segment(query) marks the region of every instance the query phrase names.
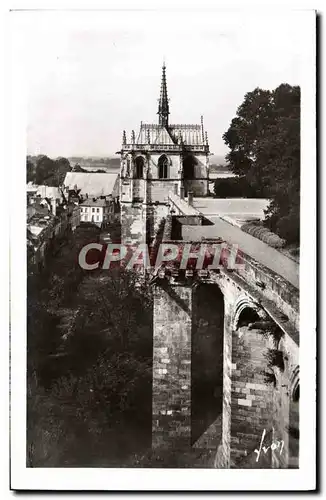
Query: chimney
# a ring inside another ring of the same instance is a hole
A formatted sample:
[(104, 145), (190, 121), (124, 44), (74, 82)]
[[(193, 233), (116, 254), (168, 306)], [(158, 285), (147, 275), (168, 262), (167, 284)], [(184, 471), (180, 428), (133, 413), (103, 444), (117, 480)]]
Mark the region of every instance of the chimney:
[(180, 198), (183, 199), (184, 199), (185, 191), (184, 186), (181, 186), (180, 189)]
[(193, 204), (193, 193), (194, 192), (190, 191), (188, 193), (188, 205), (192, 206)]
[(52, 213), (55, 217), (56, 215), (56, 199), (52, 199), (51, 203), (52, 209)]

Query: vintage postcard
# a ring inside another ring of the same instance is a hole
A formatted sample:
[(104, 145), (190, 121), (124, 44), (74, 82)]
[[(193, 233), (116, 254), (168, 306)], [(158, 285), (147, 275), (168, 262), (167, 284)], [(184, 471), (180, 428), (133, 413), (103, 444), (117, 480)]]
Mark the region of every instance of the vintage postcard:
[(15, 179), (11, 223), (11, 488), (17, 490), (311, 490), (315, 488), (316, 407), (315, 325), (316, 165), (315, 95), (316, 13), (312, 11), (197, 9), (175, 9), (12, 11), (9, 15), (12, 139), (11, 169)]

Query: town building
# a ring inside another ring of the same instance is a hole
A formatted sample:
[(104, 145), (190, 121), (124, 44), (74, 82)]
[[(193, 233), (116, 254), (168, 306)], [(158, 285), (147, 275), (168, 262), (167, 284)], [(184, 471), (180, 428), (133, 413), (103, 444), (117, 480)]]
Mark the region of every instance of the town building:
[(204, 129), (203, 116), (199, 124), (170, 124), (169, 119), (170, 112), (166, 76), (166, 67), (163, 63), (161, 87), (158, 109), (158, 123), (154, 124), (141, 123), (137, 136), (132, 130), (129, 142), (124, 130), (123, 133), (121, 150), (119, 151), (121, 159), (120, 176), (120, 193), (122, 236), (123, 240), (149, 241), (153, 236), (156, 227), (168, 211), (167, 200), (170, 191), (174, 192), (183, 197), (191, 193), (195, 196), (206, 196), (209, 192), (209, 147), (207, 133)]
[(80, 216), (81, 222), (91, 222), (99, 226), (104, 225), (109, 222), (112, 217), (114, 213), (114, 205), (111, 200), (103, 198), (87, 198), (80, 203)]
[(60, 187), (41, 185), (36, 185), (31, 182), (28, 182), (26, 188), (27, 195), (27, 199), (28, 205), (40, 199), (44, 199), (55, 200), (57, 204), (63, 203), (64, 199), (64, 195), (63, 191)]
[(62, 197), (62, 202), (58, 205), (56, 195), (52, 199), (38, 195), (30, 199), (27, 208), (27, 247), (28, 265), (30, 271), (41, 271), (46, 267), (47, 259), (52, 256), (65, 241), (71, 231), (73, 232), (80, 223), (80, 212), (79, 205), (66, 199), (64, 195)]

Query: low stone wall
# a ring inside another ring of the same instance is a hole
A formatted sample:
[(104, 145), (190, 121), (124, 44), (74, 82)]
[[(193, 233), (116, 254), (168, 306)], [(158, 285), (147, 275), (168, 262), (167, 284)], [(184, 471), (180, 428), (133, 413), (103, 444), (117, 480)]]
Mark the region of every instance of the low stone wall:
[(199, 217), (200, 219), (203, 217), (201, 213), (191, 205), (189, 205), (187, 201), (181, 198), (177, 195), (171, 192), (170, 194), (169, 192), (169, 200), (170, 206), (172, 206), (176, 212), (177, 215), (192, 216)]

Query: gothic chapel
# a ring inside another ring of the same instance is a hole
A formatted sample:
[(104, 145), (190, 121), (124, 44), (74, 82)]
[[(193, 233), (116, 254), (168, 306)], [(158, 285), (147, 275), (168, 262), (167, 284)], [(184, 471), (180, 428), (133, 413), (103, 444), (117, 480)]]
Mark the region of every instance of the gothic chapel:
[(209, 149), (207, 132), (204, 132), (203, 117), (200, 124), (181, 124), (173, 125), (169, 123), (169, 103), (166, 76), (166, 67), (163, 63), (161, 87), (158, 110), (158, 124), (146, 124), (141, 122), (138, 135), (132, 130), (129, 142), (125, 132), (123, 130), (122, 146), (119, 152), (121, 156), (120, 177), (120, 194), (122, 237), (122, 242), (149, 243), (160, 220), (168, 214), (168, 195), (171, 191), (187, 197), (190, 191), (196, 196), (204, 196), (208, 194), (209, 171)]

